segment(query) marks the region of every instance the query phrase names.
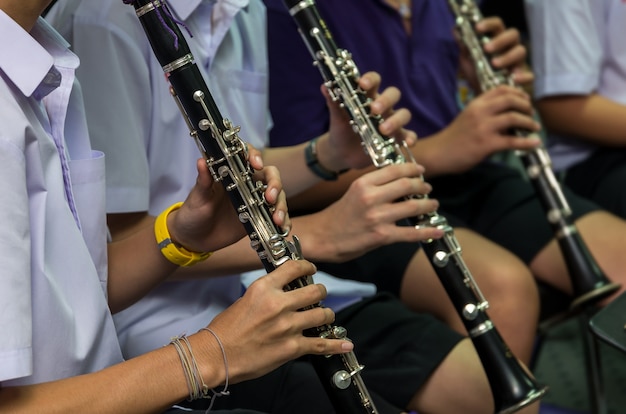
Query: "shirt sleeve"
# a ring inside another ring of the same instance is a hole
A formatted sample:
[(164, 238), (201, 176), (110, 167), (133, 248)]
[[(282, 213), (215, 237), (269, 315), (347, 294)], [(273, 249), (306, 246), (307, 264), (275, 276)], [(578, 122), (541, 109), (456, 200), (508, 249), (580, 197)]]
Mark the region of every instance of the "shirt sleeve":
[(74, 18), (71, 41), (74, 50), (82, 62), (76, 74), (82, 85), (92, 147), (105, 153), (107, 196), (107, 213), (117, 213), (147, 211), (149, 206), (150, 180), (146, 146), (151, 129), (153, 90), (150, 84), (150, 70), (147, 63), (146, 54), (150, 52), (148, 42), (136, 41), (145, 37), (136, 19), (119, 19), (127, 26), (109, 27), (109, 21), (101, 16), (87, 16), (83, 14)]
[(531, 63), (535, 76), (534, 92), (537, 99), (549, 96), (567, 94), (589, 94), (598, 88), (601, 64), (603, 57), (603, 49), (594, 13), (593, 5), (597, 6), (596, 0), (525, 0), (526, 11), (529, 26), (531, 45)]
[(1, 123), (4, 127), (0, 132), (0, 175), (12, 178), (0, 180), (0, 206), (3, 212), (3, 223), (0, 229), (1, 266), (0, 271), (0, 331), (2, 335), (0, 341), (0, 383), (6, 380), (24, 377), (32, 374), (32, 336), (30, 254), (31, 249), (30, 240), (29, 200), (27, 193), (25, 152), (13, 138), (23, 139), (24, 133), (28, 128), (24, 122), (20, 122), (22, 117), (0, 99), (2, 110)]

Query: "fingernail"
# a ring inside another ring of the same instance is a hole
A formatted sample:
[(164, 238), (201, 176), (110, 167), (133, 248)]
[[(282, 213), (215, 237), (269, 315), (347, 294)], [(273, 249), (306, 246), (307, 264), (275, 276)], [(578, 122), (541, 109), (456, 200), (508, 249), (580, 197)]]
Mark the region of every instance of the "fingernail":
[(362, 77), (359, 82), (364, 89), (368, 89), (372, 86), (371, 83), (370, 79), (367, 77)]
[(341, 347), (343, 351), (352, 351), (354, 348), (354, 344), (351, 342), (343, 342)]
[(278, 189), (274, 188), (273, 187), (270, 191), (270, 194), (269, 194), (272, 200), (275, 201), (277, 199), (278, 195)]
[(260, 167), (258, 168), (263, 168), (263, 161), (261, 156), (257, 155), (254, 158), (256, 162)]
[(278, 215), (279, 221), (283, 222), (285, 218), (285, 212), (281, 210), (280, 209), (277, 213)]

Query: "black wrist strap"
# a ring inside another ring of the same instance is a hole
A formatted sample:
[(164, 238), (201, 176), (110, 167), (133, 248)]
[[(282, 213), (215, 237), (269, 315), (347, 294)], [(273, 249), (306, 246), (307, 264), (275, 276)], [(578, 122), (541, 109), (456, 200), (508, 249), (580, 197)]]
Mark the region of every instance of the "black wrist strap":
[(317, 152), (317, 143), (318, 137), (308, 142), (304, 152), (306, 163), (310, 170), (317, 176), (324, 180), (328, 181), (332, 181), (337, 180), (339, 174), (346, 171), (338, 172), (330, 171), (319, 163)]

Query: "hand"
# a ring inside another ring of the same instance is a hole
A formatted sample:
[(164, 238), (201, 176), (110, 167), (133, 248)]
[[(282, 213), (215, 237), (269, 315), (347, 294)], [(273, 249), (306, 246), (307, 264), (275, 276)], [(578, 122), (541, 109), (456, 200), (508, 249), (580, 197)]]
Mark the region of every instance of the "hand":
[(512, 135), (509, 131), (513, 128), (519, 128), (537, 132), (541, 126), (532, 118), (532, 106), (529, 96), (518, 88), (507, 86), (500, 86), (480, 95), (471, 101), (449, 126), (444, 129), (438, 136), (439, 155), (437, 159), (446, 164), (445, 173), (462, 173), (494, 153), (507, 150), (528, 150), (542, 145), (540, 138), (533, 137), (523, 138)]
[(397, 221), (407, 218), (412, 218), (434, 211), (438, 208), (438, 202), (433, 199), (414, 199), (404, 200), (406, 196), (428, 194), (433, 188), (422, 180), (423, 166), (411, 163), (388, 166), (368, 173), (354, 180), (343, 197), (325, 209), (311, 216), (312, 221), (316, 216), (322, 225), (311, 226), (313, 237), (309, 240), (309, 235), (303, 239), (303, 251), (306, 257), (332, 262), (341, 262), (355, 258), (375, 248), (396, 242), (415, 242), (444, 236), (443, 230), (428, 228), (417, 229), (411, 226), (397, 226)]
[[(483, 49), (495, 69), (507, 69), (511, 74), (515, 83), (521, 86), (527, 86), (533, 83), (533, 75), (526, 64), (527, 49), (520, 43), (520, 35), (517, 29), (513, 28), (506, 28), (502, 20), (498, 17), (489, 17), (482, 20), (476, 24), (476, 33), (488, 35), (490, 37), (490, 41), (483, 45)], [(465, 77), (473, 84), (477, 84), (476, 77), (475, 68), (470, 56), (465, 47), (462, 47), (461, 60), (461, 70)]]
[[(330, 122), (329, 134), (318, 142), (318, 150), (321, 164), (335, 171), (351, 168), (361, 169), (372, 164), (372, 160), (363, 149), (361, 137), (353, 130), (348, 113), (345, 108), (340, 107), (339, 103), (332, 100), (325, 86), (322, 86), (322, 93), (326, 97), (329, 110)], [(393, 137), (399, 142), (406, 141), (408, 145), (413, 145), (417, 138), (415, 133), (403, 128), (411, 119), (411, 113), (406, 109), (399, 109), (394, 111), (393, 108), (399, 101), (401, 94), (397, 88), (393, 87), (386, 88), (381, 94), (377, 92), (380, 86), (380, 75), (375, 72), (369, 72), (362, 75), (359, 80), (359, 86), (371, 100), (370, 110), (372, 114), (381, 116), (384, 120), (378, 127), (378, 131), (385, 136)]]
[[(290, 260), (269, 274), (260, 278), (250, 285), (243, 297), (237, 301), (213, 320), (209, 326), (222, 340), (228, 359), (230, 381), (238, 382), (258, 377), (276, 368), (286, 362), (307, 354), (322, 355), (344, 353), (353, 349), (353, 345), (350, 341), (315, 337), (306, 337), (302, 334), (303, 330), (332, 323), (335, 317), (333, 311), (327, 308), (315, 307), (311, 309), (299, 311), (319, 302), (327, 296), (324, 285), (314, 284), (286, 292), (282, 288), (296, 278), (314, 274), (316, 269), (310, 262), (303, 260)], [(216, 360), (220, 361), (221, 351), (217, 348), (212, 351), (219, 354)], [(214, 341), (207, 332), (207, 337), (211, 345)]]
[[(204, 160), (200, 159), (197, 163), (198, 177), (195, 185), (180, 210), (172, 212), (168, 218), (168, 227), (173, 240), (192, 251), (213, 251), (227, 246), (241, 239), (246, 233), (235, 208), (232, 204), (223, 186), (215, 183)], [(272, 220), (280, 229), (289, 230), (291, 226), (287, 208), (286, 197), (283, 191), (279, 171), (274, 167), (264, 167), (260, 152), (248, 144), (248, 160), (255, 171), (253, 179), (262, 181), (267, 187), (263, 194), (266, 200), (273, 208)]]
[(503, 21), (498, 17), (492, 17), (484, 19), (477, 24), (476, 28), (479, 33), (484, 34), (489, 33), (493, 36), (490, 41), (483, 46), (486, 53), (492, 56), (491, 62), (494, 67), (500, 69), (508, 69), (511, 74), (516, 84), (523, 86), (531, 84), (533, 80), (533, 75), (526, 64), (527, 51), (525, 47), (521, 44), (519, 31), (514, 28), (505, 28)]

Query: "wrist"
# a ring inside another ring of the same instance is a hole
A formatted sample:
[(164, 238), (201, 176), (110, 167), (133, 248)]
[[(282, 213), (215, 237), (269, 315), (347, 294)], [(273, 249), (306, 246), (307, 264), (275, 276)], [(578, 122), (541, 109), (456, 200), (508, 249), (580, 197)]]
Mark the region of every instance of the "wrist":
[(223, 357), (219, 346), (212, 335), (204, 330), (200, 330), (189, 337), (193, 347), (197, 350), (198, 363), (199, 369), (207, 385), (212, 388), (225, 384), (226, 378), (226, 367), (223, 362)]
[(169, 229), (173, 220), (173, 216), (177, 210), (184, 204), (181, 202), (171, 206), (158, 215), (154, 223), (154, 232), (157, 244), (163, 256), (173, 263), (179, 266), (190, 266), (206, 259), (211, 256), (212, 252), (198, 252), (187, 249), (180, 244), (175, 239), (170, 233)]
[(309, 169), (317, 176), (328, 181), (335, 181), (341, 173), (348, 171), (342, 159), (335, 156), (335, 152), (329, 147), (329, 135), (325, 134), (308, 142), (304, 151), (305, 161)]
[(324, 223), (328, 223), (328, 207), (317, 212), (292, 218), (292, 233), (295, 234), (307, 235), (299, 239), (302, 251), (307, 260), (314, 262), (337, 262), (333, 254), (338, 251), (336, 250), (334, 238), (328, 234), (327, 227)]

